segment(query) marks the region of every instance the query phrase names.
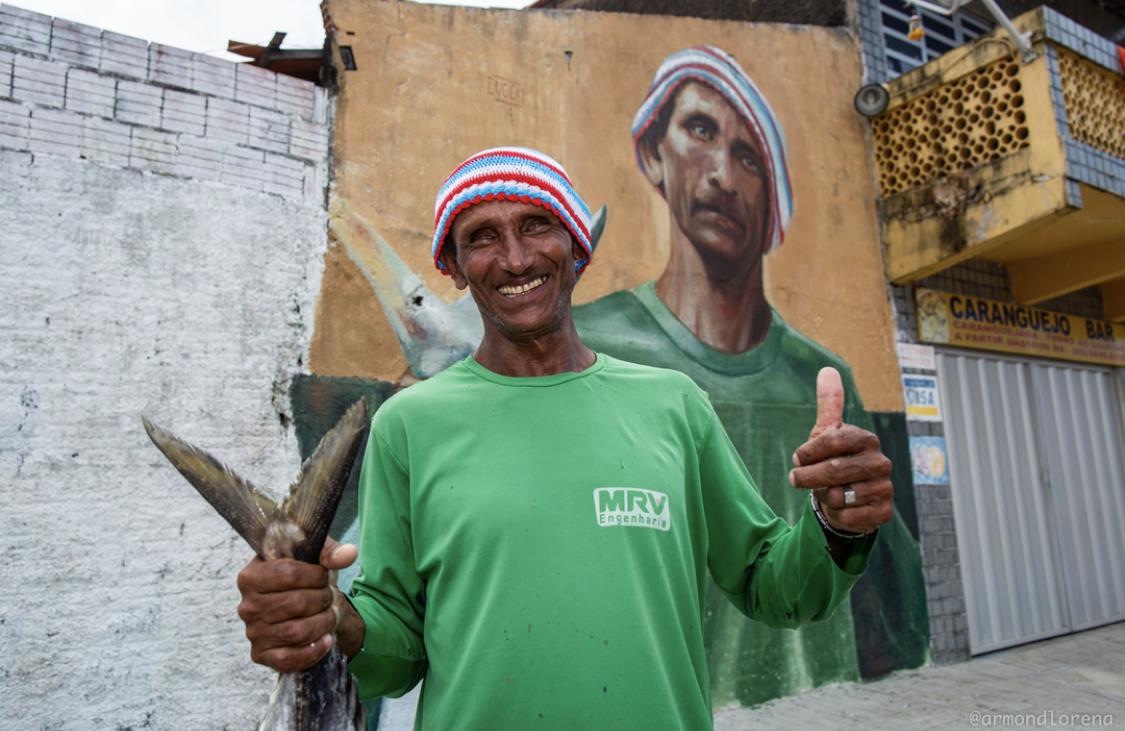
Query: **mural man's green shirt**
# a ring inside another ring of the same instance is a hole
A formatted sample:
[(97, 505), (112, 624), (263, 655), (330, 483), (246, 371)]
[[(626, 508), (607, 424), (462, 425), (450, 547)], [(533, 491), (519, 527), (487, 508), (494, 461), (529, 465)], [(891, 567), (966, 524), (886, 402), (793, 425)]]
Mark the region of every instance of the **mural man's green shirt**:
[(860, 541), (842, 569), (833, 562), (817, 519), (806, 509), (792, 528), (767, 506), (703, 392), (681, 373), (626, 363), (602, 354), (583, 372), (532, 378), (503, 377), (468, 359), (388, 400), (375, 415), (360, 481), (360, 573), (352, 585), (352, 601), (367, 625), (364, 646), (350, 663), (364, 697), (402, 694), (425, 676), (415, 727), (439, 729), (708, 728), (711, 722), (710, 688), (703, 636), (707, 572), (738, 609), (772, 626), (788, 627), (829, 617), (865, 568), (872, 540)]
[[(635, 289), (617, 292), (574, 309), (574, 319), (584, 342), (593, 349), (629, 361), (677, 370), (687, 375), (707, 393), (738, 454), (758, 481), (764, 499), (779, 516), (794, 522), (806, 508), (807, 496), (790, 488), (785, 479), (794, 449), (806, 440), (816, 417), (815, 384), (820, 367), (833, 366), (841, 372), (846, 392), (845, 421), (874, 431), (872, 420), (863, 407), (847, 364), (840, 357), (789, 327), (775, 310), (767, 337), (752, 350), (733, 355), (706, 346), (660, 301), (651, 282)], [(714, 586), (708, 590), (705, 632), (715, 705), (752, 704), (826, 683), (860, 679), (858, 650), (875, 674), (899, 667), (913, 667), (924, 661), (928, 639), (919, 547), (900, 516), (880, 530), (868, 575), (854, 591), (851, 606), (844, 605), (826, 622), (807, 625), (796, 631), (779, 631), (748, 620), (735, 611)], [(853, 624), (852, 607), (863, 613)]]

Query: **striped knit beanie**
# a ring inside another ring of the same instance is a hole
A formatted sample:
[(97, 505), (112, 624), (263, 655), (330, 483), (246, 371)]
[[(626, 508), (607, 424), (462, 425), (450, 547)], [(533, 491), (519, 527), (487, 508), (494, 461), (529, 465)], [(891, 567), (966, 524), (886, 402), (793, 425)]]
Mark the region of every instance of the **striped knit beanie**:
[(678, 87), (688, 81), (702, 82), (722, 94), (746, 123), (766, 157), (771, 216), (768, 251), (781, 243), (793, 213), (793, 198), (787, 165), (787, 147), (783, 132), (776, 116), (765, 98), (732, 56), (714, 46), (698, 46), (674, 52), (665, 59), (655, 75), (645, 99), (634, 117), (632, 133), (637, 161), (641, 163), (641, 141), (645, 133)]
[(550, 210), (564, 225), (587, 255), (575, 264), (576, 271), (581, 272), (589, 262), (592, 251), (590, 236), (591, 219), (589, 209), (576, 192), (564, 168), (551, 157), (532, 149), (516, 147), (500, 147), (482, 151), (471, 156), (457, 166), (440, 188), (435, 199), (435, 223), (432, 251), (435, 266), (444, 273), (449, 274), (440, 258), (443, 245), (457, 215), (470, 206), (486, 201), (501, 200), (534, 204)]

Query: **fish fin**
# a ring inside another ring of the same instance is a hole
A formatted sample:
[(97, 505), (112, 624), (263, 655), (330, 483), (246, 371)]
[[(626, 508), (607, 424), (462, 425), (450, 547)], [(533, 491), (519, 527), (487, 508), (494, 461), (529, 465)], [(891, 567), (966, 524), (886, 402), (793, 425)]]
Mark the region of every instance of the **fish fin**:
[(316, 563), (349, 476), (352, 466), (366, 430), (368, 420), (366, 400), (362, 398), (351, 406), (339, 421), (321, 440), (313, 454), (304, 463), (297, 479), (290, 489), (290, 494), (281, 507), (300, 527), (305, 537), (293, 547), (293, 558), (312, 563)]
[(262, 545), (268, 523), (278, 511), (277, 504), (252, 484), (242, 478), (212, 456), (155, 425), (146, 418), (142, 417), (143, 426), (151, 440), (186, 479), (246, 541), (258, 555), (262, 556)]
[(606, 205), (602, 205), (594, 214), (592, 218), (590, 233), (591, 251), (591, 255), (597, 248), (604, 230), (607, 220), (608, 210)]

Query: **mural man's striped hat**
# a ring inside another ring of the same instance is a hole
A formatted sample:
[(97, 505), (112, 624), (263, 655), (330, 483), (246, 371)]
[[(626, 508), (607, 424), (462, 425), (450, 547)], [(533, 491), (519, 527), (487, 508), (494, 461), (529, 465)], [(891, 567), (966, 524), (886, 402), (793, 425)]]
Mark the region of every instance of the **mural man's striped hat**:
[(471, 156), (457, 166), (439, 189), (435, 202), (435, 223), (432, 251), (435, 266), (444, 273), (449, 274), (440, 258), (443, 245), (457, 215), (472, 205), (493, 200), (503, 200), (534, 204), (553, 212), (568, 230), (585, 253), (585, 257), (576, 262), (576, 270), (581, 272), (588, 264), (592, 251), (590, 236), (591, 216), (588, 208), (576, 192), (565, 170), (557, 161), (539, 151), (518, 147), (500, 147), (482, 151)]
[(771, 211), (768, 251), (781, 243), (792, 216), (793, 198), (787, 165), (787, 147), (783, 132), (775, 114), (765, 98), (732, 56), (714, 46), (698, 46), (677, 51), (666, 58), (657, 71), (645, 99), (634, 117), (632, 132), (637, 160), (641, 163), (641, 140), (664, 106), (684, 82), (693, 81), (704, 83), (722, 94), (748, 126), (766, 158)]

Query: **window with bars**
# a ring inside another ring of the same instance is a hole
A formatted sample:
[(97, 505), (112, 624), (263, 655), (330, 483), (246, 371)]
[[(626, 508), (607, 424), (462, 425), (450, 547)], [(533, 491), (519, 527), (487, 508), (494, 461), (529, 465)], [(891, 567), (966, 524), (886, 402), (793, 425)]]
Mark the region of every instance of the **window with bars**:
[[(994, 25), (989, 21), (958, 10), (951, 18), (923, 10), (917, 11), (909, 3), (898, 0), (879, 0), (885, 54), (890, 76), (896, 76), (905, 73), (963, 44), (991, 31)], [(909, 19), (916, 11), (921, 17), (925, 35), (918, 42), (908, 39)]]

